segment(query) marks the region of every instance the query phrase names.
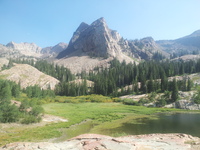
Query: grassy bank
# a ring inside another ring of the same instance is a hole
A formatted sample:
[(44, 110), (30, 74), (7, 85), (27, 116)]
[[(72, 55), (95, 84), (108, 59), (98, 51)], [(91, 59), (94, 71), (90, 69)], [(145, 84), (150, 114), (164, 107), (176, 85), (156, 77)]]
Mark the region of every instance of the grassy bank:
[[(151, 114), (163, 112), (184, 111), (182, 110), (173, 109), (153, 108), (148, 108), (140, 106), (131, 106), (125, 105), (118, 103), (79, 103), (75, 104), (69, 103), (51, 103), (45, 104), (43, 106), (45, 113), (58, 116), (65, 118), (70, 121), (62, 123), (57, 123), (49, 124), (44, 126), (32, 125), (14, 125), (10, 127), (4, 127), (0, 124), (0, 130), (1, 134), (0, 139), (0, 145), (5, 145), (3, 144), (19, 141), (41, 141), (47, 139), (53, 138), (64, 137), (60, 140), (64, 140), (71, 137), (75, 136), (80, 133), (86, 132), (75, 126), (73, 130), (69, 131), (68, 129), (71, 125), (78, 124), (86, 120), (92, 120), (92, 124), (82, 124), (82, 128), (86, 128), (93, 125), (99, 125), (92, 130), (88, 128), (87, 132), (98, 133), (101, 128), (109, 127), (113, 127), (112, 124), (113, 123), (117, 126), (117, 122), (112, 122), (115, 121), (120, 121), (128, 119), (127, 117), (135, 118), (144, 117), (152, 117)], [(66, 135), (70, 133), (72, 135)]]

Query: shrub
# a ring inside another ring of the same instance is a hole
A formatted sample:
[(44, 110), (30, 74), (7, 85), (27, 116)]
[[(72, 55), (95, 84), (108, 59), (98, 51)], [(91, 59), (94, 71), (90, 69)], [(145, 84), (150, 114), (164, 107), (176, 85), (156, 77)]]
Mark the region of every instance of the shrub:
[(156, 106), (161, 107), (165, 106), (167, 103), (165, 99), (163, 98), (159, 99), (156, 103)]
[(32, 115), (26, 115), (21, 121), (22, 124), (26, 124), (37, 123), (41, 121), (41, 117), (37, 117)]
[(113, 98), (113, 100), (112, 98), (113, 102), (122, 102), (124, 101), (120, 98)]
[(124, 99), (123, 104), (128, 105), (137, 105), (138, 106), (139, 105), (138, 102), (135, 101), (131, 99)]
[(151, 102), (149, 100), (142, 98), (137, 102), (141, 105)]
[(45, 111), (44, 110), (41, 106), (33, 106), (30, 112), (29, 113), (30, 115), (37, 116)]
[(194, 103), (199, 104), (200, 104), (200, 90), (199, 88), (197, 94), (193, 96), (194, 102)]

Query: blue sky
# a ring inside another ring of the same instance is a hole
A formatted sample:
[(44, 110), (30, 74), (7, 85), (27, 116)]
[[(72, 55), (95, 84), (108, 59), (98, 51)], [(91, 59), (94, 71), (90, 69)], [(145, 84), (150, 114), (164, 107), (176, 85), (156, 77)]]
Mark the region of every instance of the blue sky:
[(0, 43), (4, 45), (11, 41), (18, 43), (24, 42), (35, 43), (40, 47), (53, 46), (60, 42), (64, 42), (68, 43), (74, 32), (81, 22), (85, 22), (89, 24), (101, 17), (104, 17), (110, 29), (117, 30), (120, 34), (120, 35), (126, 39), (140, 39), (151, 35), (155, 40), (170, 39), (175, 39), (190, 34), (196, 30), (200, 30), (200, 0), (0, 0)]

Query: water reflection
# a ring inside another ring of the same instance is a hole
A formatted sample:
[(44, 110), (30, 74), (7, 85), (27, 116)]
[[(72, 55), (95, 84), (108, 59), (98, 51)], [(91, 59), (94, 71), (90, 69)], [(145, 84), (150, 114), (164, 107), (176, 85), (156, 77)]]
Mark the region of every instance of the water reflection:
[(135, 124), (135, 123), (128, 122), (121, 124), (123, 125), (117, 128), (111, 129), (109, 130), (110, 134), (120, 133), (124, 133), (130, 135), (142, 134), (159, 133), (180, 133), (191, 134), (191, 135), (200, 137), (200, 114), (190, 113), (178, 113), (174, 114), (170, 114), (172, 115), (166, 114), (159, 114), (158, 119), (153, 119), (153, 120), (145, 118), (144, 119), (136, 120), (140, 123)]

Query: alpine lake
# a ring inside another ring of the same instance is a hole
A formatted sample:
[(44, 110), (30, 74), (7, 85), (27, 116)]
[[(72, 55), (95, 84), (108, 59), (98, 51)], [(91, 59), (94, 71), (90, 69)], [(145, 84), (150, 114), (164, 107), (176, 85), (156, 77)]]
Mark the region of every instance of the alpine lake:
[(70, 138), (76, 136), (80, 134), (89, 133), (95, 133), (112, 136), (116, 136), (135, 135), (147, 134), (160, 133), (178, 133), (191, 134), (189, 135), (200, 137), (200, 113), (162, 113), (158, 114), (154, 115), (156, 116), (150, 118), (146, 117), (138, 118), (132, 118), (130, 117), (115, 121), (104, 123), (96, 126), (93, 122), (89, 120), (82, 123), (78, 125), (68, 128), (66, 132), (67, 132), (68, 138)]

